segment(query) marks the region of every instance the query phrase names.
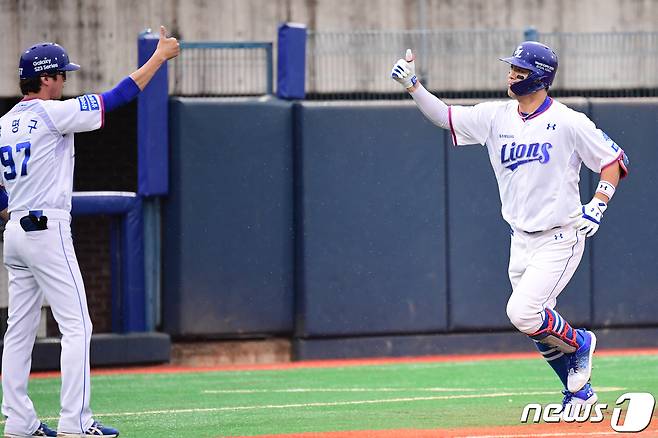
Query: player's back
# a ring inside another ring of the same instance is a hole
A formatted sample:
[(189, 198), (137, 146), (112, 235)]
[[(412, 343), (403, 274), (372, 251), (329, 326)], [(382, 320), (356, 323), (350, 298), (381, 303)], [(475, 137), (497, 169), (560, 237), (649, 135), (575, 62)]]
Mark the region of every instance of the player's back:
[[(33, 99), (21, 101), (0, 119), (0, 163), (2, 167), (2, 182), (9, 196), (9, 211), (42, 209), (56, 209), (70, 211), (73, 180), (74, 158), (74, 144), (73, 133), (92, 130), (100, 127), (102, 123), (102, 113), (98, 96), (91, 95), (63, 101)], [(93, 98), (93, 106), (89, 101)]]

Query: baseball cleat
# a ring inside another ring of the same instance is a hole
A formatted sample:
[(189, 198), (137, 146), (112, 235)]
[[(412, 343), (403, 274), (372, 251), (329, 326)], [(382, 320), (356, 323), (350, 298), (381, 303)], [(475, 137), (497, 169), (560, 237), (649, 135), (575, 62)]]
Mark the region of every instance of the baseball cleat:
[(580, 408), (580, 406), (589, 405), (593, 405), (598, 401), (598, 397), (589, 383), (586, 383), (583, 388), (575, 393), (573, 393), (567, 390), (563, 391), (564, 397), (562, 403), (562, 415), (574, 415), (573, 411)]
[(35, 432), (30, 435), (19, 435), (7, 433), (3, 434), (5, 438), (16, 438), (39, 437), (57, 437), (57, 432), (51, 429), (44, 423), (40, 423), (39, 427)]
[(90, 427), (83, 434), (75, 433), (64, 433), (60, 432), (57, 436), (59, 437), (76, 438), (93, 438), (97, 437), (114, 438), (119, 436), (119, 431), (113, 428), (105, 426), (95, 420)]
[(575, 393), (582, 389), (591, 378), (593, 354), (596, 346), (596, 337), (593, 332), (589, 331), (583, 330), (583, 334), (585, 339), (584, 343), (572, 355), (567, 378), (567, 388), (570, 393)]

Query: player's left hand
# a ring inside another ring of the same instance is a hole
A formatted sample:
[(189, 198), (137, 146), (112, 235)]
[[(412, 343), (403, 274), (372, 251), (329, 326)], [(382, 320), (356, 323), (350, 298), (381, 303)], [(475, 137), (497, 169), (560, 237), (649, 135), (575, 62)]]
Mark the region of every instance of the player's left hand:
[(603, 214), (607, 208), (607, 204), (602, 200), (596, 197), (595, 197), (587, 204), (582, 206), (581, 210), (570, 217), (575, 218), (579, 218), (573, 227), (577, 229), (580, 234), (584, 234), (586, 238), (593, 236), (598, 230)]

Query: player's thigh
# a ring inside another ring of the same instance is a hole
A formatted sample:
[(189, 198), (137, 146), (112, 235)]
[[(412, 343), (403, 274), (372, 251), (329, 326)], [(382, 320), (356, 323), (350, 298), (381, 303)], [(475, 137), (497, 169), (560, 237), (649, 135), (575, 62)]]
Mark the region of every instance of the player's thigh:
[(41, 314), (41, 308), (43, 304), (43, 295), (37, 284), (35, 279), (30, 270), (22, 266), (10, 265), (6, 265), (8, 272), (8, 327), (16, 325), (20, 326), (20, 330), (25, 330), (25, 335), (29, 335), (38, 326)]
[(534, 249), (530, 262), (513, 293), (523, 300), (534, 309), (541, 310), (545, 307), (553, 307), (557, 296), (565, 287), (573, 276), (582, 258), (584, 247), (584, 238), (577, 234), (575, 230), (566, 229), (543, 236)]
[(49, 229), (44, 232), (45, 234), (35, 237), (34, 242), (39, 241), (43, 246), (43, 251), (33, 251), (30, 255), (32, 270), (36, 280), (42, 290), (61, 329), (63, 323), (69, 321), (75, 324), (89, 319), (84, 285), (73, 247), (70, 231), (70, 227), (67, 222), (53, 221), (48, 223)]
[(518, 230), (516, 233), (511, 236), (509, 261), (508, 270), (509, 279), (513, 290), (515, 289), (522, 277), (528, 265), (528, 256), (526, 243), (524, 237), (520, 235)]

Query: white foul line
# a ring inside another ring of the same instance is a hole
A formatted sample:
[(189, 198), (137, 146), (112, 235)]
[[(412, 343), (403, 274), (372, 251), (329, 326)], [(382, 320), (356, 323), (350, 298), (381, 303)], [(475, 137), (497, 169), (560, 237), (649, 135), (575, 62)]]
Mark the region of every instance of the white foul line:
[[(198, 408), (159, 410), (148, 411), (96, 414), (97, 417), (123, 417), (149, 415), (204, 413), (232, 411), (243, 411), (265, 409), (277, 409), (323, 407), (357, 405), (366, 405), (408, 402), (442, 400), (503, 397), (516, 396), (547, 395), (555, 395), (555, 391), (536, 391), (532, 392), (506, 392), (482, 394), (471, 394), (436, 396), (399, 398), (391, 399), (325, 402), (300, 403), (277, 405), (233, 406), (210, 408)], [(522, 438), (528, 435), (511, 435), (507, 436), (499, 436), (477, 437), (480, 438)], [(598, 388), (599, 392), (622, 390), (625, 388), (608, 387), (610, 388)], [(43, 417), (42, 420), (48, 421), (57, 420), (60, 417)], [(551, 436), (570, 435), (566, 434), (548, 435), (537, 435), (540, 436)], [(6, 420), (2, 419), (0, 424), (5, 424)]]
[[(533, 392), (507, 392), (480, 394), (470, 394), (401, 398), (348, 401), (326, 402), (296, 403), (291, 404), (273, 405), (228, 406), (224, 407), (159, 410), (135, 412), (112, 413), (96, 414), (99, 417), (119, 417), (149, 415), (200, 413), (220, 412), (231, 411), (244, 411), (264, 409), (277, 409), (300, 408), (363, 405), (424, 401), (461, 399), (488, 398), (519, 396), (546, 395), (555, 395), (555, 391), (537, 391)], [(57, 420), (59, 417), (46, 417), (41, 420)], [(598, 389), (603, 393), (605, 390)], [(5, 423), (2, 420), (0, 424)]]
[(435, 387), (433, 388), (298, 388), (276, 389), (261, 389), (207, 390), (201, 392), (205, 394), (240, 394), (263, 393), (329, 393), (352, 392), (472, 392), (482, 390), (473, 388), (443, 388)]

